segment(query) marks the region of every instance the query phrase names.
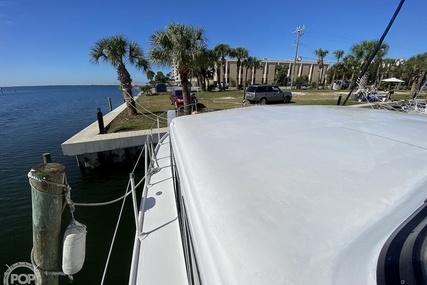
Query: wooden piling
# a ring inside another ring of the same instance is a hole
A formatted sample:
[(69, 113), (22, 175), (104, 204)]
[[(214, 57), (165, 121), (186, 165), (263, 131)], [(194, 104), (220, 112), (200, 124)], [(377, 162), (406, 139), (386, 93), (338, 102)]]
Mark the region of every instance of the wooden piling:
[(51, 163), (51, 157), (50, 153), (43, 153), (43, 162), (44, 164)]
[(113, 109), (112, 104), (111, 97), (108, 97), (109, 110), (112, 111)]
[(99, 130), (99, 134), (104, 134), (105, 132), (103, 117), (103, 115), (100, 108), (97, 108), (97, 118)]
[(64, 199), (64, 192), (65, 168), (63, 165), (56, 163), (45, 163), (33, 167), (29, 175), (29, 179), (32, 193), (32, 206), (33, 212), (32, 216), (33, 224), (33, 260), (34, 264), (39, 270), (41, 274), (36, 274), (36, 285), (58, 285), (58, 275), (49, 275), (49, 272), (59, 272), (61, 267), (60, 264), (61, 257), (60, 246), (62, 239), (60, 234), (61, 226), (61, 221)]
[(342, 98), (342, 94), (340, 94), (338, 98), (337, 105), (341, 105), (340, 104)]

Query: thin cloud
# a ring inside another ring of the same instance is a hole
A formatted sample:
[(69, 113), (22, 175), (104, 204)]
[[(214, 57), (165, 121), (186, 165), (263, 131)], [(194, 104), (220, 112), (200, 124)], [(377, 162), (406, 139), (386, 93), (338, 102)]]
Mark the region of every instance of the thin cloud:
[(16, 5), (16, 3), (14, 1), (0, 0), (0, 7), (6, 7)]
[(9, 20), (3, 20), (2, 23), (6, 25), (10, 26), (14, 25), (14, 22)]
[[(4, 9), (2, 9), (3, 10), (2, 12), (4, 13), (0, 13), (0, 24), (3, 26), (11, 26), (15, 24), (15, 22), (11, 20), (11, 15), (5, 13)], [(0, 8), (5, 8), (15, 6), (17, 5), (16, 1), (4, 0), (0, 0)]]

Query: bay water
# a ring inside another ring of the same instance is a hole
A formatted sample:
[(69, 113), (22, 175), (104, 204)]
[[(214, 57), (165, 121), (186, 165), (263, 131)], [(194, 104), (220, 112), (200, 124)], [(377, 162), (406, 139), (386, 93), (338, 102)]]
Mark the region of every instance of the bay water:
[[(33, 87), (2, 87), (0, 94), (0, 263), (0, 272), (6, 272), (9, 266), (18, 262), (31, 262), (32, 236), (32, 223), (31, 190), (27, 175), (31, 168), (42, 162), (42, 154), (47, 152), (51, 154), (52, 162), (64, 164), (68, 182), (71, 187), (71, 197), (74, 202), (89, 203), (108, 201), (123, 195), (126, 189), (130, 173), (133, 169), (133, 165), (86, 170), (82, 172), (77, 165), (75, 158), (62, 155), (61, 144), (97, 119), (97, 107), (105, 114), (109, 111), (108, 97), (110, 97), (114, 108), (124, 103), (118, 86), (35, 86)], [(73, 284), (100, 284), (121, 206), (121, 202), (100, 207), (76, 207), (75, 219), (87, 226), (86, 260), (82, 270), (74, 276)], [(103, 284), (127, 284), (135, 229), (131, 203), (129, 199), (126, 203), (107, 273)], [(70, 220), (69, 211), (67, 207), (63, 214), (63, 233)], [(68, 277), (60, 277), (60, 284), (69, 284)], [(138, 172), (137, 179), (141, 178), (143, 174)]]

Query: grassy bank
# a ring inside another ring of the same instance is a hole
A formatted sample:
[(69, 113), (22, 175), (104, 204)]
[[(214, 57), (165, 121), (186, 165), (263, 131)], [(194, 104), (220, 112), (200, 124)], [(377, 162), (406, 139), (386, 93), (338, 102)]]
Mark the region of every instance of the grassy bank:
[[(170, 102), (168, 93), (162, 93), (160, 94), (139, 96), (136, 101), (139, 115), (135, 116), (128, 116), (126, 111), (119, 115), (108, 127), (107, 133), (135, 130), (149, 129), (153, 126), (157, 126), (156, 116), (160, 116), (159, 122), (161, 127), (167, 126), (167, 118), (166, 114), (168, 110), (174, 109)], [(242, 107), (242, 103), (243, 91), (225, 91), (223, 92), (200, 92), (196, 93), (199, 102), (207, 107), (199, 110), (198, 108), (197, 113)], [(340, 95), (342, 95), (342, 103), (348, 93), (348, 90), (337, 91), (327, 90), (298, 90), (292, 92), (294, 96), (290, 104), (275, 104), (279, 105), (293, 106), (297, 105), (336, 105)], [(409, 92), (403, 92), (394, 93), (393, 100), (411, 99)], [(353, 101), (351, 97), (346, 105), (361, 104)]]

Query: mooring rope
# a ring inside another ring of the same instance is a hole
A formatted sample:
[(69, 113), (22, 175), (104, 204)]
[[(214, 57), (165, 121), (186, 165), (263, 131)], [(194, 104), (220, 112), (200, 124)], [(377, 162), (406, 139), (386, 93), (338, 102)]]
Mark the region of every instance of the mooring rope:
[[(64, 196), (67, 201), (67, 204), (77, 206), (103, 206), (112, 204), (124, 199), (125, 198), (131, 193), (131, 190), (127, 190), (124, 195), (115, 199), (108, 201), (104, 202), (92, 203), (77, 203), (72, 201), (70, 197), (71, 187), (68, 183), (64, 183), (64, 184), (52, 182), (47, 180), (43, 178), (36, 177), (32, 175), (32, 171), (31, 170), (28, 174), (29, 182), (31, 187), (35, 190), (41, 193), (46, 195), (57, 196)], [(45, 192), (38, 189), (31, 183), (31, 179), (38, 181), (38, 182), (47, 184), (59, 187), (65, 189), (64, 193), (58, 194), (54, 194)], [(145, 178), (145, 175), (141, 180), (140, 184)], [(129, 187), (126, 188), (129, 189)]]

